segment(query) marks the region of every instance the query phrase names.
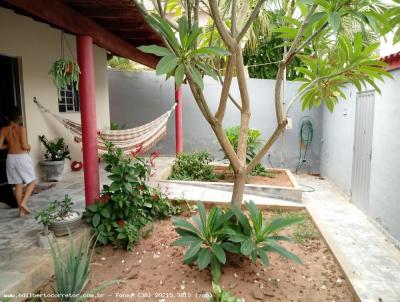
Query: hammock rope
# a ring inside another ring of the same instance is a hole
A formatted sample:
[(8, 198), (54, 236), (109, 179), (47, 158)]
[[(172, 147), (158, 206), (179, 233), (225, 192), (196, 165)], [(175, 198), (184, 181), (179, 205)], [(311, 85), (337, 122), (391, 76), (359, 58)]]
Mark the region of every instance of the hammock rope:
[[(97, 131), (97, 142), (99, 155), (100, 154), (107, 152), (107, 148), (104, 141), (109, 141), (117, 147), (122, 149), (125, 153), (145, 152), (155, 145), (163, 138), (166, 136), (167, 123), (171, 113), (175, 110), (176, 102), (169, 110), (151, 122), (145, 124), (131, 129), (113, 130), (105, 130)], [(73, 134), (76, 142), (82, 142), (82, 128), (80, 124), (56, 114), (45, 108), (34, 96), (33, 100), (41, 111), (50, 115), (63, 125), (71, 134)]]

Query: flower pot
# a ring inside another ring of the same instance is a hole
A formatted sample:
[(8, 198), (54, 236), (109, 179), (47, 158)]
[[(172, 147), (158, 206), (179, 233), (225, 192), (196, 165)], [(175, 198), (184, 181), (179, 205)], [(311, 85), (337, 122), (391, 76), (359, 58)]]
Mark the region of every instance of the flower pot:
[(74, 70), (74, 64), (71, 62), (69, 62), (65, 67), (65, 72), (67, 75), (71, 75)]
[(46, 249), (50, 249), (50, 241), (53, 242), (54, 240), (54, 236), (52, 232), (49, 232), (47, 236), (45, 234), (44, 236), (44, 231), (42, 231), (38, 233), (37, 234), (38, 243), (39, 247)]
[(52, 161), (46, 160), (40, 162), (40, 166), (42, 167), (44, 180), (50, 182), (57, 181), (61, 181), (64, 173), (64, 160), (58, 161)]
[(63, 219), (57, 218), (50, 224), (49, 229), (53, 231), (55, 236), (57, 237), (64, 236), (69, 234), (68, 230), (72, 233), (74, 232), (81, 223), (82, 214), (76, 211), (72, 211), (69, 215)]

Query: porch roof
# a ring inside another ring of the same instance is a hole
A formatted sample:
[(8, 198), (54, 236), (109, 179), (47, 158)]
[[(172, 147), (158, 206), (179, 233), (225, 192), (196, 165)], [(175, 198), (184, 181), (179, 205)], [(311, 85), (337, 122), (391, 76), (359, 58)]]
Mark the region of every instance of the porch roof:
[(136, 48), (141, 45), (157, 44), (161, 46), (162, 42), (160, 37), (145, 21), (138, 8), (133, 4), (131, 0), (42, 0), (38, 1), (26, 0), (5, 0), (0, 2), (0, 6), (13, 9), (16, 13), (32, 17), (39, 21), (47, 23), (68, 33), (76, 35), (88, 35), (92, 37), (95, 44), (105, 49), (111, 54), (125, 57), (152, 68), (156, 66), (158, 59), (157, 57), (143, 53)]
[(392, 70), (400, 68), (400, 52), (396, 52), (398, 53), (394, 53), (383, 57), (380, 59), (388, 64), (387, 70)]

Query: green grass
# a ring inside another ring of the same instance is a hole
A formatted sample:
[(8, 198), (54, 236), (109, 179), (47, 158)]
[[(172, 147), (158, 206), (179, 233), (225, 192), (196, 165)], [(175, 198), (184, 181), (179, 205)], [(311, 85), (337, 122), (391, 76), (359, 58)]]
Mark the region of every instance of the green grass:
[(309, 215), (305, 211), (293, 212), (286, 212), (278, 210), (273, 214), (273, 218), (285, 217), (289, 217), (293, 216), (297, 217), (299, 216), (303, 218), (303, 222), (297, 224), (292, 227), (293, 232), (292, 235), (293, 240), (298, 243), (304, 245), (307, 241), (311, 240), (315, 240), (320, 238), (320, 234), (314, 225)]

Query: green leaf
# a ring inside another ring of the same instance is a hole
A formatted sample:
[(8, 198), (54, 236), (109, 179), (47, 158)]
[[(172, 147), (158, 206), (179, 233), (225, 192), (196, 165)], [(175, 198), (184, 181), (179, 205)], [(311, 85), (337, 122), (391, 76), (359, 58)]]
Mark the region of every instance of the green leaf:
[(199, 253), (198, 258), (198, 264), (199, 270), (203, 270), (204, 269), (209, 265), (211, 260), (212, 254), (209, 249), (203, 248), (202, 248)]
[(287, 216), (289, 217), (279, 218), (274, 220), (269, 224), (266, 227), (264, 231), (263, 229), (263, 233), (268, 235), (269, 234), (276, 232), (288, 226), (302, 222), (304, 220), (303, 217), (299, 216)]
[(258, 255), (260, 259), (264, 265), (264, 266), (268, 266), (269, 264), (269, 259), (267, 254), (261, 249), (258, 250)]
[(149, 45), (147, 46), (142, 46), (138, 47), (138, 49), (145, 53), (150, 53), (159, 56), (164, 56), (173, 55), (173, 54), (168, 48), (159, 46), (157, 45)]
[(217, 243), (212, 245), (212, 249), (215, 255), (219, 261), (220, 262), (224, 264), (226, 263), (226, 255), (224, 250), (221, 246), (221, 245)]
[(175, 82), (177, 87), (179, 87), (182, 83), (184, 79), (184, 66), (183, 64), (179, 64), (175, 71)]
[(196, 65), (199, 69), (203, 70), (203, 72), (207, 75), (211, 77), (215, 80), (217, 81), (218, 80), (218, 76), (215, 70), (210, 67), (209, 65), (198, 62)]
[(193, 79), (200, 89), (203, 90), (204, 88), (203, 78), (202, 78), (201, 74), (197, 68), (191, 65), (189, 65), (189, 71), (192, 76)]
[(192, 31), (189, 36), (187, 40), (186, 49), (188, 50), (192, 48), (196, 42), (198, 37), (202, 31), (202, 27), (198, 27), (197, 23), (194, 23), (192, 27)]
[(341, 21), (339, 12), (335, 11), (333, 12), (331, 12), (328, 16), (328, 21), (332, 28), (334, 32), (338, 32), (340, 27)]
[(93, 217), (92, 222), (93, 226), (96, 227), (99, 225), (100, 221), (100, 215), (96, 213)]
[(254, 251), (256, 247), (253, 240), (250, 238), (249, 238), (243, 242), (241, 246), (240, 250), (243, 255), (248, 256)]
[(197, 235), (199, 234), (199, 230), (190, 223), (187, 221), (183, 219), (175, 217), (173, 217), (173, 224), (175, 228), (183, 228), (188, 230), (192, 232)]
[(184, 257), (184, 261), (198, 255), (197, 255), (203, 242), (204, 241), (199, 240), (194, 242), (190, 245), (190, 246)]
[(211, 259), (211, 267), (212, 277), (214, 282), (219, 283), (219, 282), (221, 275), (220, 263), (216, 257), (214, 255)]
[(110, 212), (107, 208), (103, 208), (100, 213), (101, 213), (102, 216), (106, 218), (110, 219)]
[(230, 242), (225, 242), (221, 243), (221, 245), (224, 249), (230, 253), (236, 253), (234, 254), (240, 253), (240, 246)]
[(174, 55), (169, 55), (164, 57), (158, 62), (158, 63), (156, 67), (156, 74), (159, 75), (166, 74), (172, 71), (177, 65), (180, 59)]
[(121, 185), (121, 183), (116, 181), (114, 181), (110, 186), (109, 190), (113, 192), (114, 191), (116, 191), (120, 189)]
[(205, 208), (202, 202), (197, 202), (197, 205), (199, 213), (203, 227), (205, 228), (207, 224), (207, 217)]
[(181, 246), (190, 245), (199, 240), (199, 238), (194, 236), (184, 236), (174, 241), (172, 245), (177, 246)]
[(189, 32), (189, 26), (188, 21), (186, 16), (182, 16), (178, 21), (178, 28), (180, 40), (183, 47), (184, 48), (186, 48), (187, 44), (187, 40)]
[(193, 57), (198, 56), (210, 55), (219, 56), (229, 56), (230, 54), (230, 52), (225, 49), (218, 47), (203, 47), (192, 51), (193, 52), (190, 52), (189, 56)]

